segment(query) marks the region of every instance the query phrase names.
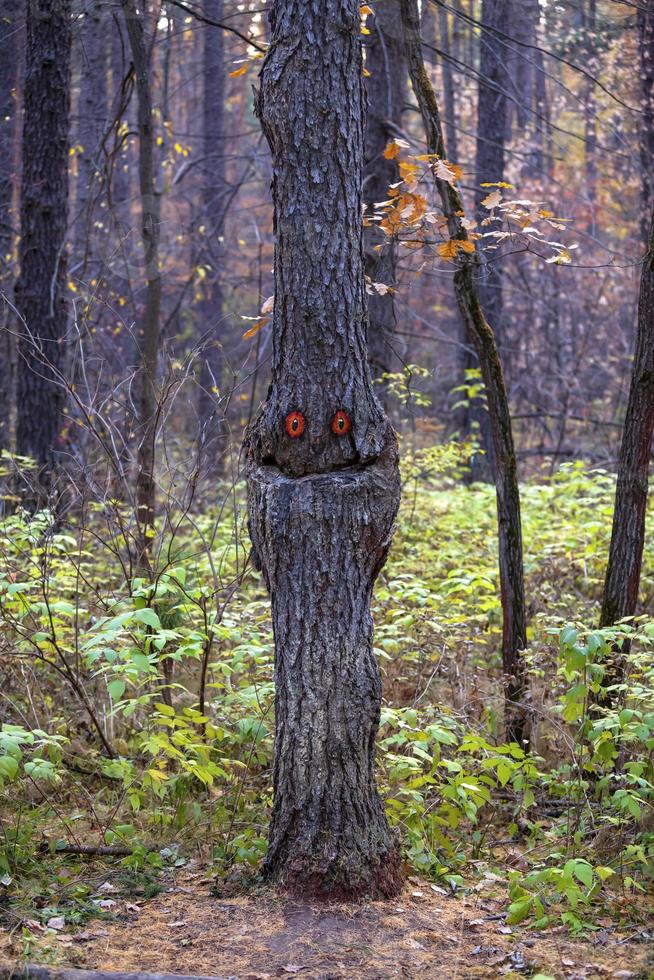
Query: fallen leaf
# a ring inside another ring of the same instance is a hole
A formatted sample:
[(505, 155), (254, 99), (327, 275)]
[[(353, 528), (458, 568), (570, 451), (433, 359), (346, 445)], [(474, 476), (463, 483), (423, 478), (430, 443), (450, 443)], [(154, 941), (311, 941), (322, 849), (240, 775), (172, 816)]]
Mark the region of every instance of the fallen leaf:
[(65, 925), (65, 918), (58, 916), (56, 917), (52, 917), (47, 920), (47, 927), (54, 930), (58, 931), (64, 929)]

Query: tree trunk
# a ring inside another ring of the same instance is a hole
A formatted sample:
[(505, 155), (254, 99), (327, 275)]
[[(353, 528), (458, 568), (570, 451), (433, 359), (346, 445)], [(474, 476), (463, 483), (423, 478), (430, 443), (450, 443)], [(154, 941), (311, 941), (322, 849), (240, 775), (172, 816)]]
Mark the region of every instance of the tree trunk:
[[(510, 20), (511, 5), (509, 0), (482, 0), (477, 121), (475, 208), (477, 221), (481, 221), (489, 215), (482, 203), (490, 189), (479, 186), (484, 182), (504, 181), (508, 75), (506, 67), (510, 51), (494, 30), (505, 30)], [(492, 265), (485, 264), (478, 286), (479, 298), (486, 317), (492, 326), (500, 347), (503, 336), (503, 301), (501, 271), (496, 260)]]
[[(480, 222), (489, 215), (482, 203), (490, 189), (479, 186), (484, 182), (499, 182), (504, 180), (505, 154), (505, 142), (507, 130), (507, 89), (509, 81), (507, 67), (510, 51), (494, 31), (506, 29), (510, 22), (511, 0), (482, 0), (477, 118), (475, 207), (477, 221)], [(487, 321), (491, 325), (500, 350), (504, 339), (502, 276), (500, 261), (500, 249), (488, 253), (480, 252), (481, 265), (477, 282), (478, 298)], [(485, 457), (474, 456), (472, 463), (473, 478), (491, 481), (495, 464), (493, 443), (487, 413), (482, 405), (472, 405), (469, 411), (470, 422), (478, 425)], [(472, 352), (475, 346), (472, 337), (467, 336), (469, 353), (466, 369), (478, 368), (478, 359)]]
[(108, 120), (108, 88), (107, 83), (109, 23), (101, 0), (91, 0), (81, 21), (80, 46), (80, 91), (78, 111), (77, 142), (81, 148), (79, 155), (76, 199), (75, 204), (75, 240), (73, 272), (76, 278), (98, 278), (101, 269), (93, 242), (96, 235), (95, 220), (100, 213), (97, 200), (100, 191), (99, 176), (103, 167), (101, 159), (103, 138)]
[(276, 240), (272, 378), (268, 397), (246, 435), (249, 518), (255, 564), (261, 567), (271, 595), (275, 636), (276, 725), (273, 812), (264, 875), (295, 893), (337, 897), (396, 894), (402, 885), (398, 846), (390, 830), (374, 783), (374, 743), (379, 721), (382, 683), (372, 649), (371, 590), (387, 555), (400, 494), (396, 439), (371, 386), (366, 349), (366, 301), (362, 245), (363, 85), (358, 0), (274, 0), (271, 11), (272, 42), (263, 65), (257, 110), (272, 153)]
[(639, 5), (637, 10), (640, 62), (641, 103), (642, 113), (640, 128), (641, 196), (642, 203), (641, 214), (641, 225), (643, 241), (648, 244), (650, 220), (654, 207), (654, 0), (644, 0)]
[(148, 568), (151, 542), (154, 532), (156, 497), (155, 472), (155, 448), (158, 422), (157, 374), (160, 327), (161, 279), (159, 264), (159, 246), (160, 232), (159, 217), (160, 201), (155, 178), (155, 141), (150, 74), (145, 38), (143, 15), (138, 13), (134, 0), (121, 0), (134, 66), (138, 106), (139, 158), (139, 186), (140, 190), (144, 271), (146, 286), (145, 306), (138, 335), (137, 419), (137, 459), (136, 494), (138, 533), (137, 544), (137, 564), (142, 568)]
[(70, 0), (30, 0), (27, 4), (21, 202), (20, 275), (16, 287), (16, 304), (22, 320), (17, 375), (17, 420), (16, 449), (18, 454), (34, 458), (38, 465), (38, 489), (28, 494), (31, 505), (40, 504), (52, 481), (53, 465), (59, 442), (62, 419), (62, 388), (60, 380), (65, 370), (66, 307), (66, 267), (65, 246), (68, 194), (68, 137), (70, 94), (71, 18)]
[[(20, 27), (23, 17), (19, 0), (0, 0), (0, 126), (0, 292), (10, 296), (13, 271), (12, 254), (15, 241), (16, 224), (13, 208), (16, 138), (16, 125), (19, 71), (20, 65)], [(11, 421), (14, 408), (14, 348), (10, 306), (0, 298), (0, 452), (12, 448)]]
[[(370, 19), (370, 34), (366, 52), (368, 111), (365, 137), (364, 200), (370, 212), (374, 211), (374, 204), (387, 200), (389, 186), (399, 180), (397, 160), (387, 160), (383, 154), (389, 140), (400, 134), (404, 102), (406, 67), (404, 59), (399, 9), (395, 0), (377, 0), (374, 17)], [(393, 352), (396, 315), (393, 292), (378, 293), (373, 284), (369, 297), (368, 351), (372, 378), (378, 379), (393, 369)], [(365, 235), (365, 271), (372, 284), (381, 283), (394, 289), (396, 285), (398, 256), (396, 242), (390, 242), (377, 225), (371, 224)], [(377, 245), (383, 245), (383, 249), (375, 250)]]
[[(223, 235), (227, 186), (225, 176), (225, 134), (224, 127), (225, 77), (224, 42), (222, 29), (205, 24), (203, 61), (204, 75), (204, 95), (203, 118), (204, 142), (203, 150), (202, 221), (204, 228), (199, 262), (205, 267), (206, 276), (203, 282), (204, 295), (200, 310), (200, 332), (203, 338), (201, 357), (199, 413), (203, 451), (210, 471), (217, 476), (224, 468), (224, 455), (226, 451), (226, 428), (220, 405), (223, 367), (222, 338), (224, 332), (222, 283), (224, 255)], [(209, 19), (220, 23), (223, 18), (223, 0), (205, 0), (204, 14)]]
[[(587, 78), (584, 95), (585, 139), (586, 189), (591, 209), (591, 234), (595, 235), (595, 211), (597, 199), (597, 131), (596, 118), (597, 106), (594, 96), (595, 82)], [(587, 8), (582, 6), (582, 12), (584, 36), (583, 48), (585, 55), (585, 67), (592, 72), (597, 72), (597, 65), (595, 57), (597, 49), (597, 17), (596, 0), (588, 0)]]
[(441, 65), (443, 80), (443, 92), (445, 112), (446, 147), (448, 159), (452, 162), (458, 162), (458, 149), (456, 129), (457, 112), (456, 107), (456, 89), (450, 55), (450, 38), (448, 12), (445, 8), (439, 5), (438, 9), (439, 27), (439, 41), (442, 52)]
[[(636, 346), (619, 460), (612, 532), (599, 626), (606, 627), (636, 613), (643, 554), (650, 461), (654, 423), (654, 215), (650, 227), (649, 243), (642, 270), (639, 299)], [(614, 683), (619, 679), (621, 672), (619, 668), (608, 673), (607, 684)]]
[[(527, 705), (528, 684), (522, 651), (526, 648), (526, 621), (519, 486), (510, 412), (501, 363), (493, 330), (485, 318), (477, 293), (475, 271), (476, 256), (471, 258), (464, 254), (454, 278), (455, 293), (461, 316), (477, 353), (487, 396), (489, 421), (495, 459), (495, 478), (497, 502), (500, 586), (503, 614), (503, 637), (502, 646), (505, 700), (505, 722), (508, 738), (520, 742), (528, 740)], [(416, 0), (401, 0), (410, 76), (425, 128), (429, 153), (444, 157), (444, 140), (437, 101), (422, 59), (418, 5)], [(467, 232), (461, 221), (463, 203), (457, 189), (434, 176), (451, 238), (467, 242)]]

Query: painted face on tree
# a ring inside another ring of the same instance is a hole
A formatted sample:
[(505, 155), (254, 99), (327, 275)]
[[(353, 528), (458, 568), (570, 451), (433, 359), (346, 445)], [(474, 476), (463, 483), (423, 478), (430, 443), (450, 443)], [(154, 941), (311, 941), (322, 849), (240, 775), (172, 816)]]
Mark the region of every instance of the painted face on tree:
[(301, 436), (304, 431), (305, 425), (305, 420), (303, 415), (298, 412), (292, 412), (287, 415), (285, 422), (285, 428), (286, 432), (290, 438), (297, 438)]
[(348, 414), (343, 410), (338, 410), (335, 414), (332, 420), (331, 427), (333, 433), (337, 436), (342, 436), (348, 433), (351, 428), (351, 422)]

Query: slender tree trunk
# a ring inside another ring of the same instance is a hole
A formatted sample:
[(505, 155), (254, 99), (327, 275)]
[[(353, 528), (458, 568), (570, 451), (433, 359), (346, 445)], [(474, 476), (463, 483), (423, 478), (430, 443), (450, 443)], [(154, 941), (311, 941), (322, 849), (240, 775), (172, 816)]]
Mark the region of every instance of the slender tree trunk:
[(18, 454), (34, 458), (38, 465), (38, 490), (29, 494), (31, 505), (43, 502), (43, 493), (52, 485), (53, 469), (62, 423), (62, 388), (60, 380), (65, 371), (66, 309), (66, 271), (65, 238), (67, 224), (71, 33), (71, 0), (27, 0), (21, 202), (20, 276), (16, 285), (16, 304), (22, 320), (17, 371), (17, 420), (16, 449)]
[[(654, 421), (654, 213), (650, 217), (649, 239), (641, 276), (635, 351), (618, 468), (613, 524), (600, 621), (602, 628), (636, 614), (644, 545), (647, 496)], [(652, 171), (649, 167), (643, 169), (643, 200), (648, 201), (654, 212), (650, 180)], [(643, 98), (645, 102), (651, 97), (651, 73), (642, 71)], [(619, 681), (621, 674), (620, 658), (616, 657), (617, 662), (606, 678), (607, 685)], [(648, 30), (640, 30), (641, 45), (649, 46)], [(641, 53), (641, 65), (647, 65), (651, 50)], [(647, 15), (654, 18), (654, 4), (650, 1)]]
[(79, 154), (75, 216), (74, 275), (79, 278), (97, 278), (100, 273), (100, 266), (94, 245), (96, 235), (95, 220), (100, 213), (97, 200), (100, 191), (99, 176), (102, 171), (102, 141), (107, 124), (108, 106), (108, 91), (107, 84), (109, 25), (103, 3), (99, 0), (91, 0), (81, 21), (79, 61), (80, 65), (80, 91), (78, 111), (77, 142), (81, 148)]
[[(205, 268), (206, 275), (203, 281), (204, 296), (200, 309), (200, 332), (204, 338), (201, 355), (199, 418), (202, 435), (203, 450), (211, 472), (218, 475), (224, 467), (224, 454), (226, 450), (226, 429), (220, 406), (223, 368), (222, 338), (224, 330), (223, 315), (223, 291), (222, 287), (224, 252), (223, 240), (225, 206), (227, 187), (225, 176), (225, 132), (224, 128), (225, 78), (224, 37), (221, 28), (205, 25), (204, 30), (204, 94), (203, 117), (204, 143), (203, 150), (202, 223), (204, 227), (200, 262)], [(204, 12), (207, 18), (220, 23), (223, 18), (223, 0), (205, 0)]]
[[(522, 653), (526, 647), (526, 619), (519, 488), (510, 412), (501, 363), (493, 331), (485, 317), (478, 297), (475, 277), (476, 259), (465, 256), (454, 277), (455, 292), (460, 313), (478, 356), (486, 391), (495, 462), (495, 478), (497, 501), (500, 585), (503, 614), (503, 637), (502, 646), (505, 699), (505, 721), (508, 738), (520, 742), (528, 740), (527, 709), (528, 682)], [(422, 59), (417, 0), (401, 0), (410, 76), (425, 127), (429, 152), (443, 158), (445, 146), (438, 105)], [(467, 241), (467, 233), (461, 222), (464, 202), (455, 188), (435, 177), (451, 238)]]
[[(594, 95), (595, 83), (589, 79), (585, 87), (585, 103), (584, 107), (585, 123), (585, 152), (587, 192), (592, 211), (592, 227), (594, 235), (594, 217), (597, 194), (597, 146), (596, 105)], [(597, 17), (596, 0), (588, 0), (587, 8), (582, 8), (584, 35), (585, 33), (583, 48), (586, 54), (585, 63), (588, 71), (596, 72), (595, 54), (597, 49)]]
[(374, 783), (374, 746), (381, 704), (380, 673), (372, 650), (371, 591), (388, 552), (400, 493), (397, 448), (394, 433), (373, 392), (367, 364), (366, 305), (362, 241), (363, 87), (358, 0), (274, 0), (271, 11), (272, 42), (263, 66), (257, 108), (272, 153), (276, 240), (272, 378), (268, 396), (246, 437), (249, 518), (255, 564), (261, 568), (271, 595), (275, 638), (276, 726), (273, 812), (264, 875), (294, 892), (336, 897), (397, 894), (403, 882), (399, 854)]
[(456, 90), (452, 65), (449, 59), (450, 51), (450, 35), (448, 17), (448, 11), (443, 7), (439, 5), (438, 9), (439, 25), (439, 37), (440, 47), (443, 53), (441, 57), (441, 64), (443, 79), (443, 93), (445, 112), (446, 149), (449, 161), (458, 162), (458, 147), (456, 129), (457, 110), (456, 105)]
[(144, 254), (146, 288), (145, 305), (138, 334), (139, 348), (138, 376), (136, 386), (138, 400), (136, 497), (138, 530), (137, 561), (142, 568), (149, 568), (149, 557), (154, 528), (156, 502), (155, 465), (155, 450), (158, 422), (157, 374), (160, 327), (161, 275), (159, 266), (160, 202), (155, 175), (155, 141), (150, 73), (145, 38), (143, 15), (137, 12), (135, 0), (121, 0), (134, 67), (138, 105), (139, 159), (139, 182), (141, 206), (141, 231)]
[(601, 616), (601, 626), (608, 626), (636, 613), (643, 553), (651, 446), (654, 423), (654, 240), (651, 236), (642, 274), (639, 301), (636, 347), (619, 462), (612, 535), (604, 589)]
[(644, 0), (639, 5), (637, 11), (639, 40), (641, 99), (642, 114), (640, 125), (641, 198), (641, 225), (643, 241), (648, 245), (650, 217), (654, 208), (654, 0)]
[[(509, 49), (495, 32), (505, 30), (510, 22), (511, 0), (482, 0), (477, 121), (475, 209), (478, 222), (489, 216), (482, 203), (490, 189), (479, 186), (484, 182), (504, 181), (505, 159), (505, 144), (507, 125), (507, 94), (509, 79), (506, 67), (509, 57)], [(490, 254), (496, 259), (492, 264), (484, 264), (478, 286), (479, 298), (486, 317), (492, 327), (501, 349), (504, 333), (502, 279), (498, 255), (497, 251)]]
[[(404, 104), (406, 74), (399, 11), (396, 0), (379, 0), (375, 6), (375, 15), (370, 20), (370, 34), (366, 52), (368, 111), (365, 139), (364, 200), (370, 212), (374, 211), (374, 205), (387, 199), (390, 185), (399, 181), (398, 161), (386, 159), (383, 154), (389, 140), (400, 134)], [(372, 378), (379, 379), (393, 368), (393, 352), (396, 315), (393, 292), (379, 293), (373, 284), (369, 297), (368, 351)], [(365, 271), (372, 284), (380, 283), (394, 290), (396, 286), (398, 253), (395, 243), (391, 243), (375, 224), (371, 224), (365, 235)]]
[(23, 17), (19, 0), (0, 0), (0, 256), (0, 452), (12, 447), (11, 423), (14, 407), (14, 347), (10, 306), (1, 297), (11, 295), (12, 267), (12, 256), (15, 240), (16, 221), (13, 210), (15, 158), (16, 154), (16, 125), (20, 53), (21, 28)]
[[(509, 81), (507, 69), (510, 51), (494, 31), (504, 29), (510, 21), (511, 0), (482, 0), (477, 117), (475, 211), (479, 223), (489, 214), (482, 204), (490, 189), (479, 186), (484, 182), (498, 182), (504, 180), (505, 144), (507, 125), (507, 88)], [(502, 276), (498, 250), (491, 253), (493, 262), (488, 262), (485, 254), (480, 252), (481, 263), (478, 276), (477, 289), (480, 304), (501, 348), (503, 337), (503, 309)], [(481, 403), (469, 405), (463, 417), (463, 433), (468, 435), (476, 431), (485, 455), (474, 454), (471, 463), (470, 479), (492, 482), (495, 464), (493, 443), (487, 411)], [(474, 338), (468, 333), (465, 338), (464, 373), (479, 367)]]

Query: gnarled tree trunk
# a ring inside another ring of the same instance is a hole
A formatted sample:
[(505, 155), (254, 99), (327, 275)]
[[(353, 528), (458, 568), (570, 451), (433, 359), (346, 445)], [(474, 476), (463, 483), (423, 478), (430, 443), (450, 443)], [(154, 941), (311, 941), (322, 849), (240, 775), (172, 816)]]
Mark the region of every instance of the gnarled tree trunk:
[(65, 237), (67, 223), (71, 29), (71, 0), (27, 0), (21, 203), (20, 276), (16, 286), (16, 304), (22, 319), (17, 372), (17, 418), (16, 449), (19, 454), (34, 458), (38, 465), (38, 488), (28, 494), (30, 504), (43, 502), (42, 494), (51, 484), (62, 419), (62, 376), (65, 370), (66, 306), (65, 296), (66, 282)]
[(386, 558), (400, 496), (396, 436), (373, 393), (367, 365), (365, 291), (362, 241), (363, 87), (358, 0), (275, 0), (271, 11), (272, 41), (262, 70), (257, 109), (272, 152), (276, 240), (272, 379), (267, 399), (246, 436), (249, 518), (255, 563), (261, 568), (271, 594), (275, 635), (276, 725), (273, 813), (264, 875), (294, 892), (327, 896), (392, 895), (402, 886), (400, 857), (374, 783), (374, 743), (380, 717), (381, 683), (373, 652), (370, 599), (373, 583)]

